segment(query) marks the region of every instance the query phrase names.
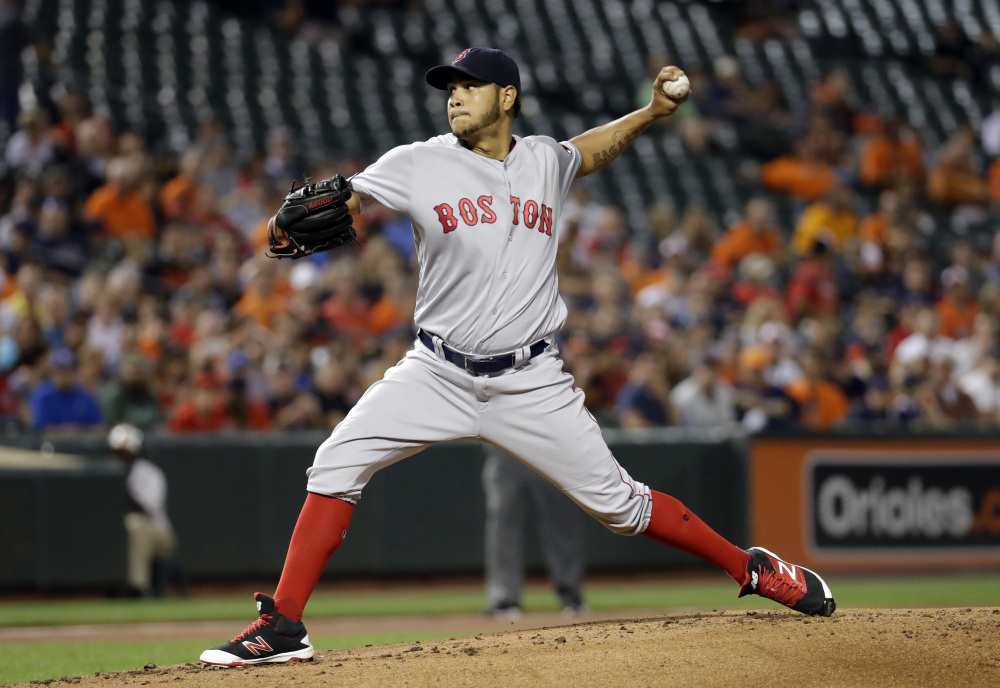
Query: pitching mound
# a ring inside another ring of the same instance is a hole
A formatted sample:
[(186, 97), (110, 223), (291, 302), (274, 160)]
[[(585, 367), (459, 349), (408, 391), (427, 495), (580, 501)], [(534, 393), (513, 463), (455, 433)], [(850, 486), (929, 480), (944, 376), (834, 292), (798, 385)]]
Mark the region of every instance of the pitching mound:
[(786, 611), (693, 613), (626, 619), (456, 638), (450, 640), (346, 650), (318, 651), (314, 661), (233, 669), (209, 668), (191, 664), (35, 683), (112, 687), (169, 684), (176, 688), (227, 688), (239, 686), (351, 686), (356, 688), (490, 686), (537, 688), (541, 686), (712, 686), (757, 685), (834, 686), (1000, 686), (1000, 609), (979, 609), (841, 610), (829, 619), (810, 618)]

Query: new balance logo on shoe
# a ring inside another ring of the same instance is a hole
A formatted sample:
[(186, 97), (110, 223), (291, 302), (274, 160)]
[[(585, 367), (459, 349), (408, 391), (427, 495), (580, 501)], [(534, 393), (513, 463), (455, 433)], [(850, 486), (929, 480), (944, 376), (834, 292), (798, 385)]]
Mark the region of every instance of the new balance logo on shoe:
[(261, 636), (256, 636), (256, 642), (248, 640), (242, 643), (246, 648), (256, 656), (260, 656), (261, 652), (272, 652), (273, 650)]
[(778, 570), (779, 573), (785, 573), (793, 579), (798, 580), (797, 571), (797, 567), (779, 559), (777, 560)]
[(746, 583), (742, 586), (738, 598), (754, 593), (780, 603), (794, 610), (811, 615), (830, 616), (837, 607), (829, 588), (823, 579), (811, 570), (786, 562), (767, 550), (757, 547), (746, 550), (750, 557), (746, 570), (747, 574)]

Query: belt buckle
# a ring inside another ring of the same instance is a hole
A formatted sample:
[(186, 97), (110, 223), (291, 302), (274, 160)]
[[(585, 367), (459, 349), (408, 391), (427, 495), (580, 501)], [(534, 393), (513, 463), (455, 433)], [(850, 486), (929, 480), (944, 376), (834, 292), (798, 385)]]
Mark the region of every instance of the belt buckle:
[(465, 371), (477, 376), (484, 374), (471, 369), (469, 368), (470, 363), (475, 364), (492, 361), (494, 357), (485, 357), (465, 356), (463, 362), (463, 367)]

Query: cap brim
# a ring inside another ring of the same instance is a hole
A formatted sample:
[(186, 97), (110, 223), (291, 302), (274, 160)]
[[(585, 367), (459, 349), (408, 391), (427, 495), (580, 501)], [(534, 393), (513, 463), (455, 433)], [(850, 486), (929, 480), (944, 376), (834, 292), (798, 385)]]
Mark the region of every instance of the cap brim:
[(456, 76), (470, 78), (489, 82), (490, 80), (470, 72), (455, 67), (451, 65), (439, 65), (428, 70), (425, 75), (426, 82), (433, 87), (440, 90), (447, 90), (449, 81), (454, 80)]

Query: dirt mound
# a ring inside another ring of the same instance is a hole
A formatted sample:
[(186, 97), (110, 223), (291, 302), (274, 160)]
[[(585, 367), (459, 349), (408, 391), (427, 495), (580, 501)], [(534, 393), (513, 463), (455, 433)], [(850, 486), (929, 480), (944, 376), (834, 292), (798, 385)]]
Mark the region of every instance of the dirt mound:
[(422, 643), (323, 651), (311, 662), (232, 669), (206, 668), (192, 664), (33, 683), (37, 684), (115, 687), (169, 684), (177, 688), (227, 688), (256, 685), (291, 685), (303, 687), (343, 685), (357, 688), (487, 686), (510, 688), (548, 686), (718, 686), (751, 685), (840, 686), (1000, 686), (1000, 609), (839, 610), (832, 618), (811, 618), (785, 611), (692, 613), (635, 618), (479, 635)]

